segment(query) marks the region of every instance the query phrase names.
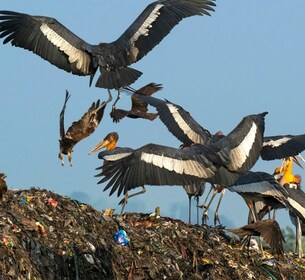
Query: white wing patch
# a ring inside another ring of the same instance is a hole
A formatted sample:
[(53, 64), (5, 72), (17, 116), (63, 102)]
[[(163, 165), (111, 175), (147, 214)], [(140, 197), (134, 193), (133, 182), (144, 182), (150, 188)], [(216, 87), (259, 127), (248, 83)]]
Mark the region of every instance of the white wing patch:
[(264, 146), (278, 147), (281, 146), (281, 145), (286, 143), (290, 140), (292, 139), (287, 137), (286, 137), (282, 137), (284, 138), (281, 138), (277, 140), (269, 140), (268, 142), (264, 142), (263, 145)]
[(210, 178), (215, 174), (213, 170), (210, 169), (212, 168), (206, 168), (202, 165), (196, 161), (192, 160), (181, 160), (173, 158), (167, 157), (163, 155), (147, 154), (149, 153), (142, 152), (140, 160), (141, 160), (149, 164), (152, 164), (160, 168), (164, 168), (170, 171), (175, 171), (173, 172), (180, 174), (184, 174), (199, 177), (203, 179)]
[(230, 165), (230, 170), (236, 170), (240, 168), (249, 156), (250, 151), (254, 143), (257, 131), (257, 127), (255, 123), (253, 122), (252, 126), (248, 133), (240, 144), (235, 148), (231, 150), (230, 155), (231, 164)]
[(78, 49), (73, 46), (53, 30), (46, 24), (44, 24), (46, 23), (42, 24), (40, 28), (41, 32), (45, 35), (50, 42), (57, 47), (67, 55), (70, 63), (72, 63), (76, 62), (76, 67), (82, 72), (86, 75), (90, 74), (89, 72), (89, 68), (91, 57), (86, 53)]
[(305, 218), (305, 208), (297, 202), (294, 200), (288, 197), (287, 199), (290, 205), (294, 208), (300, 213), (302, 214), (303, 218)]
[(103, 159), (107, 161), (116, 161), (126, 157), (130, 155), (131, 154), (133, 153), (131, 152), (125, 152), (127, 153), (123, 153), (108, 155), (104, 156)]
[(252, 193), (256, 193), (260, 195), (261, 196), (270, 196), (280, 198), (285, 198), (285, 196), (279, 191), (274, 188), (270, 183), (265, 181), (260, 181), (262, 182), (248, 183), (250, 184), (235, 185), (228, 187), (229, 190), (233, 192), (249, 194)]
[(178, 108), (171, 104), (168, 103), (166, 104), (169, 110), (177, 124), (180, 128), (188, 137), (190, 139), (195, 143), (204, 144), (204, 142), (202, 138), (198, 133), (194, 132), (184, 120), (181, 116), (178, 111)]
[(137, 60), (137, 56), (139, 52), (138, 48), (136, 48), (134, 44), (138, 39), (141, 35), (144, 36), (148, 36), (149, 32), (149, 30), (152, 26), (152, 23), (157, 19), (160, 14), (159, 10), (165, 5), (159, 4), (157, 4), (153, 10), (143, 23), (141, 26), (130, 39), (132, 47), (130, 49), (130, 54), (132, 58), (133, 62)]

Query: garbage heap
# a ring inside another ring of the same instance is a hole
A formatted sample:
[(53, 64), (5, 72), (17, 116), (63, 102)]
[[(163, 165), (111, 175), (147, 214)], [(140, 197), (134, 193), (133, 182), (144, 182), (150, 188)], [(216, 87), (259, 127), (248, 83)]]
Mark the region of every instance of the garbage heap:
[[(54, 193), (47, 190), (33, 188), (28, 190), (10, 190), (1, 203), (0, 220), (0, 279), (77, 279), (138, 279), (213, 279), (217, 280), (226, 279), (305, 279), (305, 259), (299, 259), (292, 253), (287, 253), (283, 256), (270, 256), (264, 259), (259, 251), (250, 251), (246, 248), (242, 248), (239, 240), (230, 236), (223, 228), (213, 228), (205, 226), (191, 226), (181, 221), (155, 214), (131, 213), (121, 216), (112, 214), (111, 208), (104, 211), (98, 211), (91, 206)], [(121, 232), (127, 235), (120, 239), (114, 238)]]

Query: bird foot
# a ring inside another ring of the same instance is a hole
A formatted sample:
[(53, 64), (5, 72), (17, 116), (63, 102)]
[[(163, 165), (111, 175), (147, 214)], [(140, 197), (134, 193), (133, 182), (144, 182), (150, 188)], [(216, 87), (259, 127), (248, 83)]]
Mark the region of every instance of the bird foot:
[(214, 225), (215, 227), (218, 221), (219, 225), (221, 225), (221, 224), (218, 213), (215, 213), (214, 216)]
[(204, 211), (204, 212), (202, 216), (202, 225), (206, 224), (208, 219), (209, 219), (208, 215), (208, 211)]

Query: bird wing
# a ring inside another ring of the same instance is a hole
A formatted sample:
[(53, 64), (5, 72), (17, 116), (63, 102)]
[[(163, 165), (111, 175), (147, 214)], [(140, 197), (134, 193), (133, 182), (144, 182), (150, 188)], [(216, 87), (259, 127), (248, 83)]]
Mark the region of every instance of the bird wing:
[(263, 147), (261, 153), (261, 155), (262, 159), (267, 160), (281, 159), (286, 157), (295, 156), (305, 150), (305, 134), (300, 134), (302, 135), (286, 135), (276, 136), (264, 137)]
[(122, 90), (126, 91), (128, 93), (132, 92), (131, 98), (132, 102), (132, 106), (131, 110), (117, 109), (114, 106), (110, 114), (111, 118), (112, 116), (113, 121), (117, 123), (118, 122), (123, 118), (127, 116), (131, 118), (147, 118), (152, 120), (156, 118), (158, 114), (151, 113), (147, 113), (148, 111), (147, 106), (148, 108), (148, 104), (140, 99), (138, 97), (139, 94), (149, 96), (162, 89), (162, 86), (159, 84), (151, 83), (137, 90), (134, 89), (130, 87), (127, 87)]
[(72, 140), (75, 142), (78, 142), (82, 140), (90, 135), (95, 131), (101, 120), (103, 116), (104, 112), (107, 102), (103, 102), (100, 106), (100, 100), (96, 101), (98, 102), (93, 102), (91, 106), (86, 113), (82, 116), (80, 120), (73, 122), (72, 124), (67, 131), (65, 137)]
[(53, 18), (41, 16), (33, 16), (26, 14), (9, 11), (0, 11), (0, 38), (5, 38), (3, 43), (5, 44), (9, 42), (14, 46), (23, 48), (31, 51), (48, 61), (59, 68), (77, 75), (94, 75), (96, 69), (93, 69), (91, 55), (90, 56), (92, 46), (77, 36), (55, 19)]
[(148, 96), (150, 96), (158, 91), (162, 89), (162, 85), (154, 83), (150, 83), (145, 86), (135, 91), (136, 94), (132, 94), (131, 98), (132, 102), (132, 106), (131, 111), (145, 113), (148, 111), (147, 106), (148, 108), (148, 104), (142, 100), (138, 98), (138, 94)]
[[(203, 145), (194, 145), (184, 150), (153, 144), (149, 144), (133, 151), (112, 154), (112, 150), (99, 153), (99, 158), (103, 159), (107, 161), (107, 165), (100, 174), (96, 175), (104, 177), (98, 183), (102, 183), (109, 181), (105, 186), (104, 190), (111, 188), (110, 195), (117, 191), (118, 197), (123, 191), (123, 194), (130, 190), (142, 185), (184, 185), (196, 183), (201, 183), (203, 179), (208, 182), (214, 182), (213, 178), (218, 171), (217, 167), (221, 160), (218, 156)], [(236, 177), (230, 177), (230, 174), (222, 173), (223, 176), (219, 176), (225, 181), (219, 183), (226, 183), (229, 177), (231, 183), (235, 181)]]
[(302, 189), (298, 188), (291, 188), (289, 184), (285, 184), (283, 187), (288, 193), (288, 197), (287, 199), (288, 205), (289, 210), (299, 217), (302, 221), (303, 222), (305, 223), (305, 194)]
[(216, 5), (212, 1), (204, 0), (160, 0), (149, 4), (139, 16), (117, 40), (113, 43), (120, 46), (125, 49), (130, 58), (130, 63), (132, 63), (139, 60), (155, 47), (173, 28), (175, 26), (184, 18), (196, 15), (209, 15), (209, 11), (214, 11), (212, 7)]
[(240, 228), (234, 229), (230, 229), (229, 231), (234, 233), (241, 237), (247, 236), (250, 235), (257, 235), (262, 237), (267, 244), (269, 244), (273, 252), (277, 254), (282, 254), (284, 253), (283, 244), (285, 241), (279, 225), (275, 220), (271, 219), (267, 220), (265, 220), (254, 222), (256, 223), (251, 223)]
[(180, 106), (173, 103), (167, 100), (163, 100), (159, 99), (149, 96), (138, 95), (139, 99), (140, 99), (152, 106), (156, 108), (159, 114), (160, 119), (172, 134), (179, 140), (186, 145), (190, 145), (193, 143), (205, 144), (209, 144), (212, 140), (212, 136), (209, 131), (203, 128), (193, 119), (191, 115)]
[(228, 165), (229, 170), (237, 172), (242, 173), (248, 172), (256, 162), (260, 155), (262, 147), (263, 141), (263, 136), (265, 127), (264, 120), (266, 113), (267, 112), (259, 114), (246, 116), (227, 136), (222, 138), (218, 141), (213, 144), (220, 149), (220, 152), (227, 150), (229, 151), (229, 157), (231, 161), (230, 165)]
[(128, 116), (130, 111), (129, 111), (122, 109), (117, 109), (114, 107), (113, 106), (111, 113), (110, 111), (110, 115), (113, 120), (113, 122), (117, 123), (122, 119), (127, 116)]
[(65, 134), (64, 121), (64, 116), (67, 102), (70, 97), (70, 95), (68, 91), (66, 89), (66, 92), (64, 104), (62, 109), (60, 113), (60, 139), (64, 139), (63, 138)]
[(276, 199), (281, 203), (287, 199), (288, 193), (282, 187), (279, 183), (271, 174), (264, 172), (252, 172), (250, 171), (246, 174), (241, 176), (231, 185), (227, 187), (230, 191), (240, 193), (240, 194), (245, 193), (250, 193), (259, 195), (263, 197), (270, 196)]

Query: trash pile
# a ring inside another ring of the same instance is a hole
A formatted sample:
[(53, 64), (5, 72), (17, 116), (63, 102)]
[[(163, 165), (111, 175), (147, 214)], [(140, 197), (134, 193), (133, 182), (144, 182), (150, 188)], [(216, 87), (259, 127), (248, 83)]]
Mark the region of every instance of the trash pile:
[(33, 188), (28, 190), (11, 190), (6, 193), (5, 200), (1, 203), (0, 222), (0, 279), (74, 279), (126, 279), (130, 280), (151, 279), (257, 279), (305, 279), (305, 259), (297, 259), (293, 253), (286, 253), (282, 257), (269, 255), (263, 259), (259, 251), (242, 249), (240, 241), (221, 228), (213, 228), (206, 226), (190, 226), (181, 221), (159, 215), (158, 208), (154, 214), (131, 213), (121, 216), (113, 214), (111, 209), (107, 209), (101, 212), (88, 205), (54, 193), (47, 190)]

